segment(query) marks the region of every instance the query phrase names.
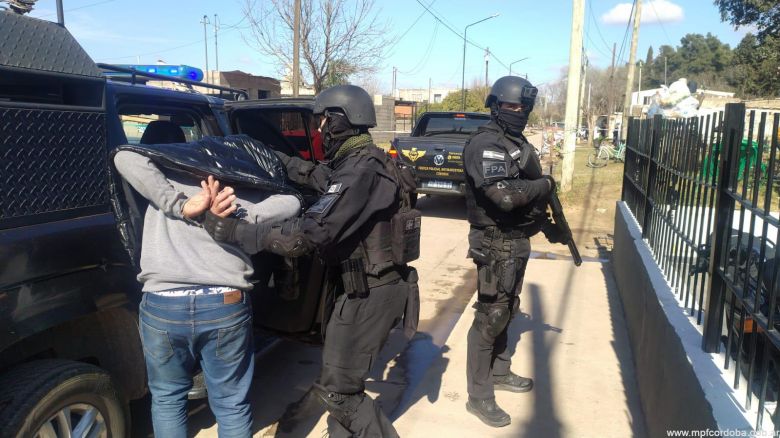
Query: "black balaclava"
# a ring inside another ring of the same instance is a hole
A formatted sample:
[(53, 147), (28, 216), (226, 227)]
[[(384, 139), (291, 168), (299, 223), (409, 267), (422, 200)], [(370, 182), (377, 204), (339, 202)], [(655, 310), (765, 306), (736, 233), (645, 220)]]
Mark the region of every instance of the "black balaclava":
[(325, 151), (325, 158), (332, 159), (335, 154), (346, 139), (360, 133), (358, 129), (350, 124), (345, 114), (335, 112), (325, 111), (326, 122), (322, 129), (323, 144)]
[(498, 124), (508, 132), (511, 136), (520, 136), (525, 128), (527, 124), (532, 108), (519, 111), (515, 111), (508, 109), (501, 109), (499, 104), (494, 104), (491, 109), (491, 114)]

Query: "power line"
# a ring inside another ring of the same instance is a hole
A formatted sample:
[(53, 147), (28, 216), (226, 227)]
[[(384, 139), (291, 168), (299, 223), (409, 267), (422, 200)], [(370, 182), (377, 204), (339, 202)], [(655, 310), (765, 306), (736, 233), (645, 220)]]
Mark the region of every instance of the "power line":
[(636, 5), (636, 0), (632, 1), (632, 5), (623, 39), (619, 52), (618, 60), (618, 64), (622, 64), (624, 59), (624, 53), (623, 53), (626, 41), (628, 36), (628, 32), (633, 21), (633, 12)]
[[(203, 37), (199, 40), (187, 43), (177, 46), (155, 51), (146, 53), (116, 57), (102, 58), (103, 61), (135, 58), (137, 57), (154, 55), (162, 53), (165, 53), (198, 44), (202, 44), (204, 41)], [(239, 27), (233, 27), (228, 30), (221, 33), (224, 34), (240, 29)]]
[(671, 46), (674, 47), (674, 45), (671, 40), (659, 15), (654, 5), (655, 1), (650, 1), (647, 3), (649, 3), (655, 14), (659, 24), (661, 25), (662, 30)]
[[(426, 11), (449, 30), (460, 38), (464, 39), (463, 35), (462, 35), (451, 27), (450, 25), (446, 23), (439, 17), (435, 14), (420, 0), (416, 0)], [(490, 56), (505, 68), (509, 69), (508, 68), (507, 64), (506, 64), (491, 52)], [(472, 46), (478, 48), (483, 51), (487, 49), (479, 45), (468, 39), (465, 41)]]
[(423, 55), (416, 65), (411, 69), (407, 71), (402, 71), (398, 70), (398, 72), (403, 74), (412, 76), (417, 74), (423, 68), (424, 68), (428, 61), (434, 45), (438, 31), (439, 23), (437, 22), (434, 27), (429, 43)]
[[(396, 38), (392, 45), (388, 48), (388, 52), (394, 49), (397, 45), (411, 30), (419, 21), (426, 13), (426, 11), (423, 11), (406, 30), (402, 33), (400, 37)], [(437, 0), (432, 0), (428, 6), (432, 6)]]
[[(70, 12), (79, 10), (108, 3), (116, 1), (117, 0), (105, 0), (97, 2), (70, 9), (65, 10), (64, 12)], [(55, 13), (51, 13), (47, 14), (44, 14), (36, 17), (39, 18), (44, 18), (54, 16), (57, 14)]]
[(594, 14), (592, 6), (589, 2), (588, 6), (592, 20), (602, 41), (605, 45), (607, 51), (611, 51), (611, 49), (602, 34), (599, 27), (598, 22)]

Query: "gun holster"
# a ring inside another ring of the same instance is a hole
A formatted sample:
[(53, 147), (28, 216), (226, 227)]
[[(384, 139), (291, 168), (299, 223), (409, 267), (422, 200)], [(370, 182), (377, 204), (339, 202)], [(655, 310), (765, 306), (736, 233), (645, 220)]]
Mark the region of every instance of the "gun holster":
[(348, 258), (340, 263), (341, 269), (341, 277), (345, 292), (349, 298), (366, 298), (369, 292), (368, 279), (365, 270), (365, 265), (362, 258)]
[(494, 261), (486, 252), (478, 250), (474, 248), (469, 248), (468, 253), (471, 258), (479, 265), (483, 265), (488, 267), (486, 274), (486, 282), (492, 282), (491, 275), (494, 266)]

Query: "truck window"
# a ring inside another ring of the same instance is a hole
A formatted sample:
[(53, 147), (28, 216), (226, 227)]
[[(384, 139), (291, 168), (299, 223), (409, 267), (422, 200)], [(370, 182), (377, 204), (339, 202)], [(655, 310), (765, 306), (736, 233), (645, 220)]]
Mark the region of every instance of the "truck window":
[(123, 130), (128, 143), (132, 144), (147, 143), (145, 144), (191, 142), (199, 140), (203, 137), (203, 132), (199, 122), (191, 114), (185, 113), (153, 114), (141, 113), (139, 114), (121, 114), (120, 118)]
[(457, 114), (454, 115), (434, 116), (421, 120), (420, 132), (425, 136), (440, 134), (460, 134), (469, 135), (475, 132), (481, 126), (490, 121), (488, 117), (480, 118)]
[[(316, 127), (315, 118), (300, 110), (288, 110), (271, 108), (236, 111), (235, 118), (238, 132), (247, 134), (271, 147), (288, 155), (296, 154), (302, 158), (312, 160), (311, 151), (313, 150), (315, 159), (320, 160), (324, 159), (321, 136)], [(307, 122), (309, 126), (308, 132), (306, 126)]]

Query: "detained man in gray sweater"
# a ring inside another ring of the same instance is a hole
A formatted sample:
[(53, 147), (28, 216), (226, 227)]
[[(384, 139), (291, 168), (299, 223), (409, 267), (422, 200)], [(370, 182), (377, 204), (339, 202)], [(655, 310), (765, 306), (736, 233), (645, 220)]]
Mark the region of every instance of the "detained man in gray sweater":
[[(251, 308), (248, 293), (252, 286), (248, 279), (254, 272), (249, 256), (235, 245), (216, 242), (197, 221), (215, 199), (218, 183), (210, 177), (207, 182), (161, 170), (148, 157), (129, 151), (119, 151), (114, 158), (114, 163), (121, 176), (149, 202), (144, 221), (139, 279), (145, 292), (141, 302), (139, 324), (152, 400), (152, 418), (155, 436), (169, 438), (186, 437), (186, 403), (194, 368), (198, 362), (204, 373), (211, 408), (217, 419), (220, 437), (251, 437), (252, 414), (248, 395), (254, 367)], [(237, 207), (235, 213), (244, 220), (255, 223), (275, 223), (298, 215), (302, 207), (295, 196), (264, 193), (258, 190), (237, 191), (229, 198)]]

